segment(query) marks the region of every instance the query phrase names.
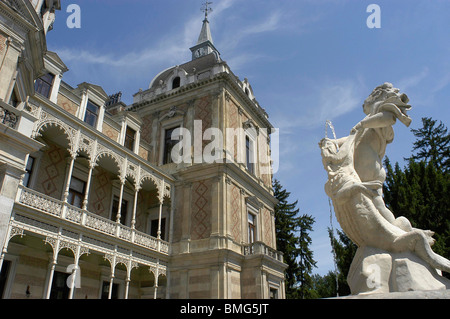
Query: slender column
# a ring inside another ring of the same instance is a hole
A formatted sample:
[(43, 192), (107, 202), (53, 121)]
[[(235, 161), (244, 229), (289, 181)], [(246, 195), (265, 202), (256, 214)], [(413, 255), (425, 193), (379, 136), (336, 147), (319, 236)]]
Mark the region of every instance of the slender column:
[(76, 156), (75, 154), (72, 154), (70, 163), (68, 173), (66, 177), (66, 185), (65, 185), (63, 201), (67, 203), (67, 198), (68, 200), (70, 186), (73, 169)]
[(128, 275), (125, 281), (125, 290), (124, 299), (128, 299), (129, 289), (130, 278)]
[(61, 226), (58, 232), (58, 237), (52, 246), (53, 246), (53, 257), (48, 280), (47, 285), (47, 289), (45, 297), (46, 299), (50, 299), (51, 289), (53, 281), (55, 268), (56, 267), (59, 251), (60, 241), (60, 237), (62, 229)]
[[(127, 276), (125, 282), (125, 288), (124, 299), (128, 299), (129, 290), (129, 286), (131, 279), (131, 271), (133, 268), (133, 263), (131, 259), (131, 257), (129, 261), (128, 260), (127, 271)], [(130, 251), (130, 258), (132, 253)]]
[(164, 199), (164, 195), (165, 183), (163, 179), (162, 183), (161, 192), (159, 200), (160, 202), (159, 211), (158, 224), (157, 239), (161, 240), (161, 224), (162, 212), (162, 208)]
[[(76, 282), (77, 276), (79, 276), (80, 275), (79, 270), (79, 260), (81, 253), (81, 247), (78, 243), (76, 250), (74, 264), (72, 271), (71, 283), (70, 288), (69, 299), (73, 299), (74, 294), (76, 286)], [(80, 235), (79, 239), (80, 243), (82, 239), (82, 235)]]
[(5, 239), (5, 243), (0, 256), (0, 272), (1, 272), (3, 264), (4, 258), (7, 252), (7, 247), (9, 243), (8, 237), (9, 239), (10, 237), (11, 229), (11, 225), (9, 225), (6, 234)]
[(120, 223), (121, 213), (122, 202), (123, 198), (123, 194), (125, 182), (125, 178), (121, 179), (121, 185), (119, 199), (117, 215), (116, 220), (117, 223)]
[(55, 258), (54, 258), (52, 262), (50, 272), (48, 281), (47, 286), (46, 296), (45, 299), (50, 299), (51, 288), (52, 286), (54, 274), (55, 269), (57, 262)]
[(72, 279), (71, 282), (69, 295), (69, 299), (73, 299), (75, 288), (75, 280), (77, 275), (78, 269), (78, 264), (75, 264), (72, 270), (71, 279)]
[(116, 260), (117, 246), (115, 246), (113, 255), (109, 255), (107, 259), (109, 260), (111, 266), (111, 270), (110, 281), (109, 286), (108, 299), (111, 299), (112, 298), (113, 280), (114, 282), (115, 272)]
[[(172, 243), (169, 246), (169, 254), (171, 254), (172, 245), (173, 237), (173, 222), (175, 210), (175, 195), (174, 197), (175, 189), (175, 185), (172, 184), (171, 187), (171, 199), (170, 204), (171, 202), (170, 215), (170, 223), (169, 238), (168, 238), (170, 243)], [(170, 281), (170, 277), (168, 275), (168, 281)], [(168, 286), (169, 288), (169, 283)]]
[(4, 259), (6, 253), (5, 249), (4, 249), (1, 254), (0, 257), (0, 273), (1, 271)]
[(158, 258), (157, 265), (158, 265), (156, 269), (155, 280), (154, 299), (157, 299), (158, 282), (159, 276), (159, 260)]
[(155, 286), (154, 295), (154, 299), (157, 299), (158, 283), (158, 276), (155, 281)]
[(112, 268), (110, 279), (109, 290), (108, 295), (108, 299), (111, 299), (112, 297), (113, 282), (114, 280), (115, 267), (114, 266), (110, 267)]
[(136, 219), (137, 206), (138, 194), (140, 190), (140, 188), (139, 186), (135, 186), (134, 202), (133, 207), (133, 212), (131, 224), (131, 228), (134, 230), (135, 229)]
[(162, 207), (163, 205), (161, 201), (159, 207), (158, 228), (157, 235), (157, 239), (161, 239), (161, 223), (162, 211)]
[(89, 163), (89, 169), (88, 178), (87, 180), (83, 203), (82, 209), (85, 210), (87, 210), (89, 196), (91, 183), (93, 170), (95, 167), (95, 162), (94, 164), (91, 160)]

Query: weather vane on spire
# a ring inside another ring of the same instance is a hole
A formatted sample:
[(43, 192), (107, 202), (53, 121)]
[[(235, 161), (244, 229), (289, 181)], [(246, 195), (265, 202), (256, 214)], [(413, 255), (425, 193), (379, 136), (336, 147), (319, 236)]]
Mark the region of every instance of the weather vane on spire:
[(205, 13), (205, 19), (207, 19), (208, 15), (208, 13), (212, 12), (214, 10), (209, 6), (213, 3), (212, 2), (206, 1), (203, 5), (201, 9), (201, 11)]

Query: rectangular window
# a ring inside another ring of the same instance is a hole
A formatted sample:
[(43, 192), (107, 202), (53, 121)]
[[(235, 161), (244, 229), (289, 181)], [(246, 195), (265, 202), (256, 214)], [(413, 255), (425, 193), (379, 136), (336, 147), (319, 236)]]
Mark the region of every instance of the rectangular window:
[[(154, 237), (157, 237), (158, 225), (158, 219), (156, 219), (151, 221), (151, 231), (150, 235)], [(167, 219), (163, 218), (161, 220), (161, 239), (164, 239), (165, 237), (165, 224), (166, 220)]]
[[(102, 286), (102, 292), (101, 299), (108, 299), (109, 296), (110, 282), (106, 281), (103, 281)], [(118, 292), (119, 284), (115, 283), (113, 283), (112, 288), (111, 299), (118, 299)]]
[(17, 108), (18, 104), (19, 106), (20, 100), (17, 93), (15, 88), (14, 88), (10, 98), (9, 104), (16, 108)]
[(172, 134), (177, 127), (174, 128), (165, 130), (164, 143), (164, 151), (163, 164), (168, 164), (173, 162), (172, 159), (171, 152), (173, 148), (179, 141), (177, 140), (172, 140)]
[(68, 202), (69, 204), (79, 208), (82, 208), (86, 183), (83, 181), (72, 176), (69, 191)]
[(85, 122), (95, 128), (97, 123), (99, 111), (99, 107), (90, 101), (88, 99), (88, 101), (85, 114), (84, 122)]
[(26, 166), (26, 172), (24, 176), (22, 184), (26, 187), (29, 187), (31, 176), (33, 170), (35, 159), (34, 157), (29, 156), (28, 159)]
[(3, 263), (0, 275), (0, 298), (3, 299), (5, 298), (6, 287), (7, 281), (9, 274), (11, 266), (11, 262), (7, 260), (4, 260)]
[(51, 299), (68, 299), (70, 291), (70, 289), (68, 285), (67, 284), (67, 280), (70, 275), (69, 273), (65, 273), (56, 271), (55, 270), (51, 289), (50, 298)]
[(136, 131), (127, 126), (125, 137), (124, 146), (128, 149), (132, 151), (134, 151), (135, 140), (136, 136)]
[[(127, 220), (126, 218), (127, 216), (128, 201), (122, 199), (121, 214), (120, 219), (120, 223), (124, 226)], [(119, 197), (115, 195), (114, 194), (113, 203), (111, 216), (111, 220), (116, 221), (118, 209), (119, 207)]]
[(54, 77), (52, 74), (48, 73), (47, 74), (39, 78), (35, 81), (35, 92), (36, 92), (42, 95), (47, 98), (51, 97), (50, 96), (51, 91), (53, 83)]
[(247, 135), (246, 137), (246, 166), (249, 172), (253, 174), (254, 174), (254, 157), (253, 142)]
[(250, 245), (256, 241), (256, 216), (251, 213), (248, 213), (248, 241)]
[(278, 289), (272, 288), (270, 288), (270, 299), (278, 299)]

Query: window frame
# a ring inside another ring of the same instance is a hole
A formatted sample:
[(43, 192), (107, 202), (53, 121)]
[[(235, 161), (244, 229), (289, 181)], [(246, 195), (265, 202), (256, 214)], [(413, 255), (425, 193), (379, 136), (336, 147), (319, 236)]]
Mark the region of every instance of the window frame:
[[(49, 99), (50, 98), (55, 79), (55, 75), (49, 72), (44, 75), (36, 79), (34, 85), (35, 92)], [(48, 91), (45, 95), (43, 92), (44, 87), (48, 89)], [(46, 76), (51, 76), (51, 82), (47, 81), (50, 79), (45, 79)]]
[[(67, 200), (68, 204), (78, 208), (82, 208), (85, 194), (86, 190), (86, 182), (83, 180), (72, 175), (70, 182), (69, 189), (69, 194)], [(83, 188), (82, 192), (72, 187), (72, 184), (75, 180), (83, 183)], [(75, 204), (75, 199), (77, 198), (81, 199), (80, 200), (80, 206), (79, 206)]]
[(17, 108), (20, 104), (22, 102), (16, 86), (15, 85), (11, 93), (8, 104), (14, 107), (15, 108)]
[(255, 174), (255, 142), (251, 136), (247, 134), (246, 133), (245, 140), (245, 148), (246, 164), (246, 170), (252, 174)]
[(179, 76), (177, 76), (173, 78), (172, 83), (172, 90), (177, 88), (181, 87), (181, 77)]
[[(129, 214), (128, 215), (129, 205), (130, 201), (123, 196), (122, 195), (121, 213), (120, 220), (120, 224), (125, 226), (129, 226), (128, 220)], [(111, 208), (110, 219), (115, 222), (117, 217), (117, 213), (120, 196), (113, 194), (113, 200), (112, 198)]]
[[(137, 131), (129, 125), (127, 125), (125, 131), (124, 144), (123, 146), (131, 151), (133, 151), (134, 152), (136, 144), (137, 136)], [(132, 131), (133, 132), (132, 136), (128, 134), (130, 132), (128, 131)], [(131, 140), (131, 145), (130, 143)]]
[[(162, 138), (163, 142), (162, 147), (162, 165), (172, 164), (173, 163), (171, 155), (172, 150), (175, 145), (179, 143), (179, 140), (172, 140), (171, 136), (172, 136), (174, 130), (175, 130), (181, 127), (182, 126), (178, 125), (176, 126), (169, 126), (165, 128), (163, 128), (163, 133)], [(167, 147), (170, 143), (170, 151), (167, 150)], [(168, 132), (171, 132), (170, 137), (167, 136)]]
[[(253, 213), (252, 211), (248, 209), (247, 212), (247, 222), (248, 240), (248, 244), (252, 244), (256, 242), (257, 240), (257, 214)], [(252, 218), (251, 223), (250, 220), (250, 215)]]
[[(25, 170), (26, 172), (22, 180), (22, 184), (23, 186), (28, 188), (30, 186), (32, 177), (33, 175), (33, 170), (36, 164), (37, 159), (33, 156), (28, 156), (27, 162), (25, 166)], [(29, 167), (30, 163), (30, 159), (32, 159), (31, 163), (31, 167)]]
[[(97, 128), (98, 120), (99, 122), (100, 110), (100, 106), (88, 99), (86, 106), (85, 112), (84, 116), (83, 121), (94, 128)], [(96, 112), (89, 108), (91, 106), (96, 107)], [(95, 122), (93, 123), (91, 123), (91, 118), (95, 118)]]
[(269, 289), (269, 299), (275, 299), (273, 300), (279, 299), (279, 289), (275, 287), (270, 286)]

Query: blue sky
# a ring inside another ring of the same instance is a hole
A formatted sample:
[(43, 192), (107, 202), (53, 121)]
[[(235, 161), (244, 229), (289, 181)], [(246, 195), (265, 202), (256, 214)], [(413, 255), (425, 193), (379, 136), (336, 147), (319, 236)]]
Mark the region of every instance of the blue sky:
[[(385, 0), (213, 0), (213, 12), (209, 17), (214, 42), (222, 57), (241, 79), (248, 78), (258, 101), (267, 111), (274, 126), (280, 129), (280, 169), (275, 176), (291, 194), (291, 201), (298, 200), (301, 213), (312, 215), (315, 219), (312, 248), (317, 265), (314, 272), (323, 275), (334, 268), (327, 230), (330, 225), (330, 213), (328, 201), (323, 186), (326, 181), (326, 173), (322, 166), (318, 143), (325, 134), (325, 120), (331, 120), (339, 137), (347, 135), (353, 126), (364, 117), (361, 106), (364, 100), (375, 87), (385, 82), (390, 82), (407, 94), (413, 108), (410, 114), (413, 120), (411, 128), (419, 128), (424, 116), (440, 120), (449, 127), (450, 109), (450, 0)], [(67, 0), (62, 2), (62, 10), (58, 12), (54, 30), (48, 34), (48, 49), (58, 53), (70, 70), (62, 79), (73, 86), (85, 81), (102, 86), (109, 95), (122, 90), (124, 102), (131, 103), (133, 94), (141, 88), (146, 89), (155, 75), (168, 67), (186, 62), (192, 57), (189, 48), (195, 44), (201, 28), (203, 14), (200, 10), (203, 0)], [(395, 142), (388, 146), (387, 153), (392, 162), (398, 161), (403, 165), (403, 158), (410, 155), (414, 138), (409, 129), (397, 122)], [(67, 5), (77, 3), (81, 9), (81, 29), (71, 29), (66, 26)], [(381, 7), (381, 29), (369, 29), (365, 23), (369, 15), (365, 10), (373, 2)], [(339, 226), (334, 218), (333, 227)]]

